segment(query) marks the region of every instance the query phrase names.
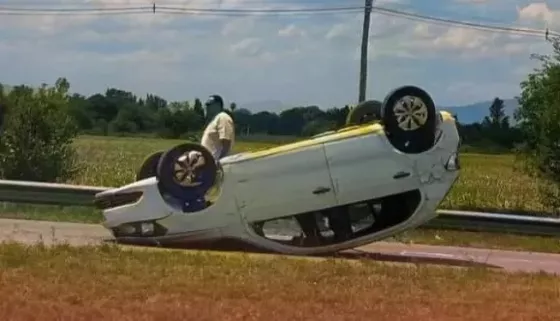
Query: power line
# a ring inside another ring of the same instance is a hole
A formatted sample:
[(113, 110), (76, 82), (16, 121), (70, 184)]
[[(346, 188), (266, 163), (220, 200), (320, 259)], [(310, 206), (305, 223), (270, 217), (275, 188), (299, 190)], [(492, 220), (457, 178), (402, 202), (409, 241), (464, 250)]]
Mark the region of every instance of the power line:
[(233, 9), (211, 8), (194, 8), (170, 6), (159, 6), (154, 4), (150, 6), (128, 7), (122, 7), (80, 8), (30, 8), (14, 7), (0, 6), (0, 12), (42, 13), (47, 14), (65, 12), (103, 12), (107, 11), (144, 10), (153, 10), (154, 8), (157, 10), (185, 12), (189, 13), (194, 12), (225, 13), (271, 13), (275, 14), (282, 13), (292, 13), (307, 12), (311, 13), (328, 12), (338, 12), (363, 10), (364, 6), (329, 7), (311, 8), (277, 9)]
[[(412, 13), (391, 9), (373, 6), (372, 10), (378, 13), (387, 15), (400, 17), (411, 20), (427, 22), (432, 24), (449, 25), (453, 25), (486, 31), (491, 31), (513, 33), (521, 33), (533, 35), (543, 36), (546, 31), (542, 30), (514, 27), (508, 27), (463, 21), (450, 19), (440, 18)], [(550, 32), (549, 35), (560, 36), (560, 33)]]
[[(43, 12), (5, 12), (0, 9), (0, 16), (43, 16), (47, 15), (56, 16), (97, 16), (124, 15), (150, 15), (154, 14), (151, 10), (141, 11), (102, 11), (70, 12), (51, 12), (47, 13)], [(258, 16), (262, 16), (262, 14), (250, 14), (239, 12), (208, 12), (188, 10), (180, 11), (172, 11), (158, 10), (156, 14), (178, 15), (183, 16), (202, 16), (225, 17), (237, 17)], [(327, 15), (344, 15), (360, 13), (360, 10), (349, 10), (347, 11), (341, 11), (319, 12), (312, 13), (304, 12), (295, 12), (289, 15), (291, 16), (306, 15), (320, 16)], [(280, 13), (279, 16), (284, 15)]]
[(37, 13), (47, 14), (63, 12), (72, 12), (70, 13), (79, 12), (97, 12), (120, 11), (131, 11), (152, 10), (153, 6), (127, 7), (118, 7), (84, 8), (40, 8), (42, 9), (34, 8), (10, 7), (0, 6), (0, 11), (4, 12), (4, 11), (8, 12)]
[[(199, 6), (206, 7), (206, 9), (185, 7), (185, 1), (179, 0), (164, 0), (160, 1), (146, 0), (127, 0), (128, 7), (124, 7), (120, 4), (104, 4), (102, 8), (91, 8), (98, 3), (88, 3), (84, 2), (72, 4), (73, 8), (47, 9), (55, 14), (60, 10), (71, 11), (92, 11), (93, 15), (98, 13), (94, 12), (108, 8), (115, 10), (125, 10), (138, 8), (133, 5), (140, 5), (151, 8), (154, 4), (159, 12), (163, 7), (170, 8), (174, 11), (180, 9), (189, 13), (199, 13), (200, 10), (211, 11), (217, 15), (234, 16), (240, 15), (246, 13), (291, 13), (287, 11), (294, 11), (293, 14), (305, 13), (301, 10), (269, 9), (232, 9), (237, 12), (234, 15), (231, 9), (222, 9), (221, 4), (223, 0), (207, 0), (203, 3), (197, 4)], [(293, 5), (311, 7), (303, 10), (315, 14), (320, 14), (314, 7), (319, 6), (319, 10), (329, 10), (346, 9), (349, 2), (357, 3), (362, 3), (364, 0), (283, 0), (276, 3), (284, 5)], [(35, 6), (28, 11), (40, 11), (32, 15), (41, 15), (43, 10), (42, 7), (60, 7), (62, 2), (54, 0), (0, 0), (0, 10), (5, 10), (10, 11), (23, 9), (27, 6)], [(371, 6), (372, 11), (379, 10), (386, 11), (381, 14), (408, 18), (413, 21), (415, 15), (417, 19), (423, 19), (428, 17), (414, 13), (379, 7)], [(504, 20), (490, 19), (488, 17), (472, 16), (471, 19), (476, 20), (483, 20), (482, 23), (504, 23)], [(351, 7), (357, 10), (350, 9), (339, 13), (362, 13), (365, 6), (356, 5)], [(262, 0), (244, 0), (237, 4), (250, 5), (263, 5)], [(324, 8), (325, 5), (335, 5), (338, 7), (330, 8)], [(429, 17), (435, 19), (446, 20), (441, 18)], [(111, 6), (117, 6), (117, 8), (111, 8)], [(456, 22), (459, 20), (450, 20)]]
[[(239, 17), (256, 16), (264, 16), (267, 14), (258, 14), (242, 12), (213, 12), (195, 11), (188, 9), (181, 11), (158, 11), (159, 13), (181, 15), (211, 16)], [(356, 14), (361, 12), (363, 10), (347, 10), (345, 11), (334, 11), (312, 12), (296, 12), (282, 13), (278, 13), (277, 16), (287, 15), (291, 16), (295, 16), (302, 15), (302, 16), (309, 15), (315, 16), (326, 15), (341, 15)]]
[(213, 12), (217, 12), (256, 13), (284, 13), (307, 12), (315, 13), (318, 12), (342, 11), (357, 10), (363, 10), (364, 6), (337, 7), (308, 8), (288, 9), (226, 9), (216, 8), (208, 9), (198, 8), (194, 9), (177, 7), (163, 6), (156, 7), (166, 10), (188, 11)]
[[(0, 6), (0, 15), (15, 15), (19, 16), (32, 15), (116, 15), (158, 13), (185, 15), (237, 16), (258, 15), (278, 15), (285, 14), (289, 15), (304, 14), (316, 15), (325, 14), (360, 13), (367, 7), (365, 6), (321, 7), (317, 8), (267, 9), (234, 9), (212, 8), (195, 8), (171, 6), (159, 6), (155, 3), (150, 6), (131, 6), (92, 8), (26, 8), (10, 6)], [(540, 37), (544, 36), (546, 30), (541, 30), (517, 27), (509, 27), (441, 18), (377, 6), (371, 6), (371, 10), (379, 14), (404, 18), (409, 20), (420, 21), (432, 24), (446, 25), (447, 26), (451, 25), (484, 31), (497, 32)], [(548, 36), (560, 36), (560, 33), (549, 31)]]
[(28, 8), (0, 6), (0, 15), (16, 15), (20, 16), (27, 15), (94, 15), (134, 13), (139, 13), (137, 14), (148, 13), (182, 14), (186, 15), (190, 14), (203, 15), (228, 16), (242, 16), (264, 14), (288, 14), (292, 15), (299, 14), (309, 14), (318, 15), (323, 14), (354, 13), (361, 12), (364, 6), (342, 7), (304, 8), (290, 9), (232, 9), (210, 8), (195, 8), (164, 6), (159, 6), (155, 5), (150, 6), (128, 7), (78, 8)]
[(273, 15), (312, 15), (314, 16), (319, 15), (342, 14), (354, 14), (363, 11), (363, 6), (331, 7), (312, 8), (272, 9), (240, 9), (198, 8), (190, 8), (166, 6), (159, 6), (156, 10), (168, 14), (189, 14), (198, 15), (221, 16), (250, 16)]
[[(18, 0), (4, 1), (0, 0), (0, 6), (58, 6), (62, 5), (61, 1), (52, 0), (48, 1), (38, 0), (34, 1), (24, 0)], [(348, 3), (352, 1), (348, 0), (284, 0), (277, 2), (283, 4), (301, 4), (305, 5), (316, 4), (323, 6), (326, 4), (340, 4), (348, 5)], [(126, 4), (133, 5), (152, 5), (155, 1), (157, 5), (186, 5), (185, 1), (177, 0), (165, 0), (161, 1), (141, 0), (129, 0)], [(243, 0), (237, 4), (246, 4), (263, 5), (263, 0)], [(76, 6), (86, 6), (97, 5), (98, 3), (79, 2), (71, 5)], [(204, 2), (210, 5), (219, 5), (223, 0), (208, 0)], [(362, 1), (356, 0), (352, 0), (356, 3), (362, 3)]]

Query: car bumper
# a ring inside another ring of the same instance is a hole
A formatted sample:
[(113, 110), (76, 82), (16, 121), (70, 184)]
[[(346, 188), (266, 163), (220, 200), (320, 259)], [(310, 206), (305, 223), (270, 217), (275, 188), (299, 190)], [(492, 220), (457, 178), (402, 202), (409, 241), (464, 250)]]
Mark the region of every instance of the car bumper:
[(143, 221), (153, 221), (165, 218), (174, 212), (174, 208), (169, 205), (161, 196), (159, 192), (156, 179), (153, 177), (144, 180), (138, 181), (122, 187), (109, 190), (98, 193), (95, 197), (95, 203), (98, 208), (102, 209), (105, 220), (102, 224), (109, 229), (115, 228), (125, 223)]

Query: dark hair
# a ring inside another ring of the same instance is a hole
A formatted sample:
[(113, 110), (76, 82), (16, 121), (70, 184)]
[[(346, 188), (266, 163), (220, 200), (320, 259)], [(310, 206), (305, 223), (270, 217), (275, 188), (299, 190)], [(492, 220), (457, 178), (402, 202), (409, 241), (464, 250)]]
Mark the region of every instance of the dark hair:
[(214, 103), (218, 103), (223, 109), (224, 107), (224, 103), (222, 97), (218, 95), (215, 94), (208, 97), (210, 98), (205, 102), (205, 106), (209, 106), (207, 105)]

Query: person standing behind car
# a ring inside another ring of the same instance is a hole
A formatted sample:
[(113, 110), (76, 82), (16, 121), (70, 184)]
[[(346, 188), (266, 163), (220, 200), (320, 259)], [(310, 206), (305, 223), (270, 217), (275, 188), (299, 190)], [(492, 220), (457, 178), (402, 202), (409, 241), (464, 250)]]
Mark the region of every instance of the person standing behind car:
[(223, 99), (218, 95), (213, 95), (205, 102), (206, 116), (208, 123), (202, 135), (201, 144), (211, 152), (217, 162), (218, 161), (225, 156), (229, 155), (233, 147), (235, 138), (235, 129), (232, 117), (225, 111)]
[[(206, 148), (212, 155), (216, 161), (218, 161), (229, 154), (233, 147), (235, 132), (233, 119), (231, 117), (224, 109), (223, 99), (218, 95), (212, 95), (205, 103), (206, 116), (205, 116), (207, 123), (202, 136), (200, 144)], [(197, 151), (192, 151), (188, 153), (189, 163), (193, 165), (199, 162), (201, 154)]]
[[(234, 142), (235, 130), (233, 120), (229, 114), (224, 109), (223, 99), (218, 95), (213, 95), (205, 102), (206, 116), (208, 123), (203, 133), (201, 141), (201, 145), (205, 147), (212, 155), (216, 163), (231, 152)], [(202, 210), (211, 204), (217, 190), (214, 186), (203, 195), (192, 195), (193, 201), (189, 202), (188, 208), (183, 209), (190, 212)], [(193, 169), (203, 165), (206, 161), (201, 157), (201, 153), (197, 151), (192, 151), (188, 153), (188, 162)], [(178, 160), (182, 161), (182, 157)]]

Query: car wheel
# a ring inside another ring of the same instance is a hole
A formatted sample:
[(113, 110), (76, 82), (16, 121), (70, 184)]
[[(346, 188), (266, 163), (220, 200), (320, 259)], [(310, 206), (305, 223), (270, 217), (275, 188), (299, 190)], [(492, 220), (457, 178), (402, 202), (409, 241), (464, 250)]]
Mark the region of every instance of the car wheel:
[(392, 145), (399, 150), (406, 153), (421, 153), (427, 151), (433, 146), (436, 132), (437, 118), (435, 105), (429, 94), (420, 88), (413, 86), (404, 86), (396, 89), (387, 96), (381, 109), (383, 122), (386, 134)]
[(358, 104), (353, 108), (349, 112), (346, 119), (346, 125), (349, 126), (358, 125), (370, 122), (374, 120), (381, 120), (381, 115), (382, 103), (378, 101), (374, 100), (368, 100)]
[(218, 170), (218, 166), (212, 155), (206, 148), (201, 145), (192, 143), (187, 143), (176, 146), (165, 152), (159, 160), (157, 167), (156, 175), (160, 188), (163, 192), (186, 202), (189, 202), (203, 198), (209, 189), (215, 184)]
[(137, 172), (136, 175), (136, 181), (156, 176), (158, 163), (163, 153), (163, 151), (159, 151), (152, 154), (145, 158), (141, 166)]

